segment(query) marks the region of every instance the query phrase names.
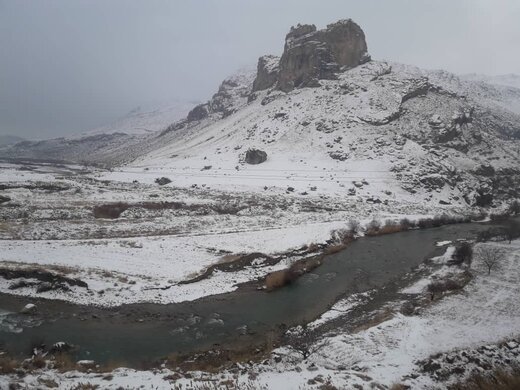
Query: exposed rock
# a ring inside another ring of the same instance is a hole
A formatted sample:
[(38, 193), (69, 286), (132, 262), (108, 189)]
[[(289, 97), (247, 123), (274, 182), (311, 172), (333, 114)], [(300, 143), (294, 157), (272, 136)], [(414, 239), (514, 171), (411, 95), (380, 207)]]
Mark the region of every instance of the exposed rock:
[(36, 312), (37, 308), (35, 304), (28, 304), (24, 306), (20, 312), (23, 314), (31, 314)]
[(155, 183), (162, 186), (168, 184), (172, 182), (171, 179), (170, 179), (166, 177), (155, 178)]
[(209, 109), (208, 104), (204, 103), (206, 104), (201, 104), (196, 106), (189, 112), (187, 117), (188, 121), (196, 121), (201, 120), (209, 116)]
[(333, 159), (341, 161), (344, 161), (348, 159), (348, 154), (342, 151), (331, 151), (333, 152), (329, 152), (329, 156)]
[(263, 151), (256, 149), (250, 149), (246, 151), (245, 159), (246, 163), (255, 165), (258, 164), (265, 162), (267, 159), (267, 153)]
[(349, 19), (339, 21), (333, 24), (328, 25), (326, 29), (316, 31), (315, 25), (300, 25), (292, 27), (286, 38), (284, 52), (280, 60), (278, 80), (278, 87), (284, 91), (289, 91), (296, 87), (319, 86), (318, 79), (334, 79), (337, 72), (343, 67), (354, 67), (370, 60), (363, 30), (354, 22)]
[(253, 92), (266, 89), (271, 87), (275, 85), (278, 79), (279, 67), (278, 69), (280, 58), (272, 55), (267, 55), (259, 58), (258, 62), (257, 71), (257, 75), (253, 84)]

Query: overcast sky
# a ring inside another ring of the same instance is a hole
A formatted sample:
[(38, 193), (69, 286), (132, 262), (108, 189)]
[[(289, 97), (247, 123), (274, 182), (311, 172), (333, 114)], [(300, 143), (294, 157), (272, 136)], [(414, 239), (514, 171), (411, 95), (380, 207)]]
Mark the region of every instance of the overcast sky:
[(210, 97), (224, 77), (241, 67), (255, 64), (260, 54), (281, 54), (285, 35), (290, 26), (299, 22), (316, 24), (319, 29), (339, 19), (352, 18), (365, 30), (370, 54), (375, 59), (387, 59), (434, 69), (442, 68), (459, 73), (484, 73), (489, 74), (520, 73), (520, 0), (514, 0), (242, 0), (31, 0), (0, 0), (0, 134), (11, 134), (31, 138), (46, 138), (77, 133), (113, 120), (138, 106), (177, 99), (202, 101)]

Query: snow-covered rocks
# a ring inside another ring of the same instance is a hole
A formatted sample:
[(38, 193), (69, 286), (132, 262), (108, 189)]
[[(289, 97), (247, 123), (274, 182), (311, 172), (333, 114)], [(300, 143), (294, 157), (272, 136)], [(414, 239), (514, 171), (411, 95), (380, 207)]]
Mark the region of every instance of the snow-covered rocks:
[(26, 304), (21, 310), (20, 313), (25, 314), (33, 314), (37, 311), (37, 307), (35, 304), (29, 303), (30, 304)]

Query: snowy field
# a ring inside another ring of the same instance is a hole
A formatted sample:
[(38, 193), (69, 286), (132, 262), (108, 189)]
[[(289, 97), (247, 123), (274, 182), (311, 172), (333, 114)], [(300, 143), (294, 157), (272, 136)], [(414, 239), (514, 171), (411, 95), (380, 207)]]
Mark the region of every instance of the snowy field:
[[(379, 203), (367, 203), (362, 196), (347, 197), (323, 190), (304, 195), (286, 191), (283, 181), (266, 191), (249, 188), (220, 190), (187, 186), (177, 181), (160, 187), (153, 181), (162, 174), (156, 171), (136, 174), (107, 173), (103, 171), (90, 171), (78, 166), (21, 165), (3, 164), (0, 173), (0, 178), (7, 188), (3, 192), (10, 200), (1, 206), (0, 238), (1, 266), (8, 270), (40, 269), (83, 280), (89, 287), (72, 286), (67, 291), (53, 289), (36, 293), (35, 280), (23, 279), (29, 285), (13, 288), (14, 280), (0, 279), (0, 291), (12, 294), (64, 300), (85, 304), (111, 306), (127, 303), (148, 302), (164, 303), (179, 302), (234, 290), (238, 284), (263, 277), (271, 271), (286, 267), (302, 256), (285, 254), (313, 244), (326, 244), (334, 230), (347, 228), (350, 219), (366, 223), (373, 218), (398, 220), (404, 216), (414, 219), (424, 216), (440, 214), (448, 210), (456, 213), (465, 211), (464, 207), (418, 204), (412, 199), (396, 201), (392, 199)], [(278, 264), (269, 266), (259, 263), (234, 273), (216, 272), (209, 278), (190, 284), (178, 284), (202, 273), (209, 267), (239, 255), (256, 253), (283, 258)], [(129, 206), (117, 219), (95, 218), (93, 210), (96, 206), (123, 202)], [(162, 207), (169, 201), (175, 208)], [(117, 180), (105, 180), (109, 176)]]

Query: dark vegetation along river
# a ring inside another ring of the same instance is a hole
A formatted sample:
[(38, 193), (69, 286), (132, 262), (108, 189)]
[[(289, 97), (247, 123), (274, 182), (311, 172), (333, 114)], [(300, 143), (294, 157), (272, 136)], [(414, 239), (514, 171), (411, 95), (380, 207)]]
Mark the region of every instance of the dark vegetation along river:
[(270, 293), (246, 289), (184, 303), (167, 305), (147, 304), (127, 305), (110, 309), (92, 308), (54, 301), (36, 300), (39, 315), (33, 316), (14, 314), (27, 302), (26, 298), (4, 295), (0, 295), (0, 309), (12, 314), (1, 314), (0, 341), (3, 348), (16, 356), (27, 357), (33, 344), (45, 343), (48, 347), (59, 340), (78, 346), (74, 357), (80, 359), (90, 359), (100, 362), (114, 361), (137, 366), (144, 361), (152, 361), (175, 352), (186, 353), (203, 350), (216, 345), (224, 348), (241, 343), (247, 345), (256, 342), (270, 331), (311, 321), (325, 311), (339, 298), (349, 294), (382, 286), (401, 277), (426, 259), (438, 254), (445, 249), (435, 247), (438, 241), (472, 238), (480, 231), (490, 228), (489, 224), (472, 223), (446, 226), (359, 239), (341, 252), (327, 256), (322, 265), (302, 277), (291, 285)]

